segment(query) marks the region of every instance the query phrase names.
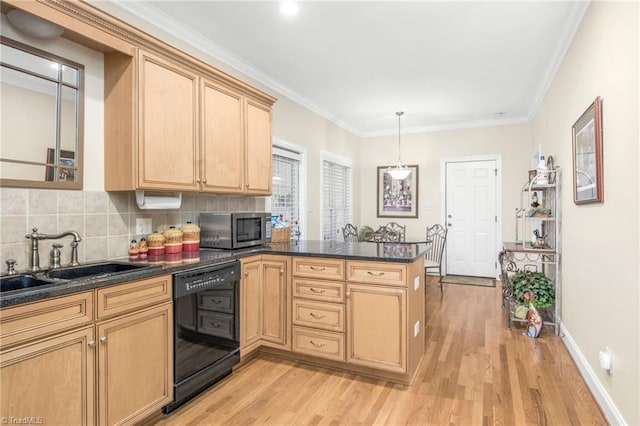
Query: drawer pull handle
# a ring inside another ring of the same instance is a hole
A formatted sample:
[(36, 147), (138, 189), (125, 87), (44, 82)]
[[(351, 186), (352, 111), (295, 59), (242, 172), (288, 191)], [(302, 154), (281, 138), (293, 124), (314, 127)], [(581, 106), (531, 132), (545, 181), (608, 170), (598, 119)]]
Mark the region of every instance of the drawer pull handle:
[(221, 326), (221, 324), (219, 323), (213, 323), (213, 327), (216, 328), (220, 328)]
[(325, 269), (325, 267), (321, 267), (311, 266), (310, 268), (315, 271), (324, 271)]
[(323, 343), (316, 343), (312, 340), (310, 340), (310, 343), (315, 347), (316, 347), (320, 348), (325, 346), (325, 344)]
[(244, 273), (245, 276), (248, 276), (249, 274), (248, 270), (247, 272), (246, 270)]
[(222, 302), (222, 300), (218, 299), (213, 299), (213, 302), (217, 304), (223, 303)]
[(279, 272), (281, 276), (282, 274), (283, 276), (284, 271), (282, 268)]
[(318, 289), (311, 287), (310, 290), (311, 292), (318, 293), (325, 293), (325, 290), (323, 289)]
[(383, 276), (384, 274), (384, 272), (377, 272), (367, 271), (368, 274), (374, 276)]
[(96, 344), (95, 340), (90, 341), (88, 342), (88, 346), (91, 348), (95, 348)]
[(316, 319), (321, 319), (325, 318), (325, 315), (321, 314), (316, 314), (312, 312), (310, 312), (309, 315)]
[(103, 344), (105, 344), (109, 341), (108, 340), (107, 336), (104, 336), (100, 338), (100, 342)]

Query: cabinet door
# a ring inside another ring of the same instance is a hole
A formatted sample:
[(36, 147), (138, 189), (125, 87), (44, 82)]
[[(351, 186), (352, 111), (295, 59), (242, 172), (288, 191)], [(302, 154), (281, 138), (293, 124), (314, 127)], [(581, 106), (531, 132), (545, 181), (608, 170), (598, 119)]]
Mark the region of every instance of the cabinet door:
[(262, 305), (263, 309), (262, 324), (262, 338), (265, 342), (269, 342), (277, 345), (291, 348), (287, 338), (287, 310), (288, 305), (287, 277), (287, 260), (263, 260), (262, 265), (263, 278), (262, 287)]
[(143, 189), (169, 189), (196, 190), (198, 157), (198, 96), (197, 75), (191, 71), (151, 54), (141, 51), (139, 55), (139, 98), (138, 186)]
[(201, 187), (203, 191), (222, 193), (243, 193), (243, 166), (244, 152), (242, 118), (242, 99), (239, 94), (225, 87), (203, 79), (201, 85), (201, 126), (202, 130), (201, 153), (201, 171), (202, 183)]
[(396, 372), (406, 372), (406, 340), (407, 326), (406, 289), (397, 287), (391, 287), (348, 284), (347, 289), (347, 362), (354, 364)]
[(98, 425), (131, 424), (142, 419), (173, 400), (173, 324), (171, 302), (157, 307), (97, 324), (98, 345)]
[(0, 416), (3, 420), (11, 419), (35, 418), (36, 422), (40, 419), (46, 424), (59, 425), (95, 425), (94, 411), (95, 383), (95, 351), (88, 343), (94, 344), (94, 328), (92, 326), (73, 332), (59, 335), (0, 353), (0, 383), (1, 387)]
[(271, 107), (248, 99), (246, 105), (246, 138), (245, 175), (245, 187), (246, 193), (253, 194), (270, 195), (272, 178), (271, 172), (272, 156), (271, 127)]
[(262, 300), (261, 291), (261, 274), (262, 272), (260, 260), (255, 260), (242, 263), (242, 277), (240, 291), (241, 307), (240, 305), (241, 321), (241, 351), (243, 356), (255, 348), (259, 342), (261, 337)]

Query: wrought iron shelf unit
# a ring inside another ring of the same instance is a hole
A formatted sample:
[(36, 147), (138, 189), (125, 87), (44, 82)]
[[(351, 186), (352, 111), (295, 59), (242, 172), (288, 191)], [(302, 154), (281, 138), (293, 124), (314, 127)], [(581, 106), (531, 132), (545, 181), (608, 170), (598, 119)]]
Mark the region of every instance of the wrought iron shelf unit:
[[(513, 322), (527, 322), (514, 316), (516, 306), (511, 279), (515, 273), (521, 270), (533, 270), (542, 272), (552, 281), (555, 291), (555, 301), (553, 306), (542, 313), (545, 325), (552, 326), (556, 335), (560, 335), (561, 311), (561, 175), (560, 167), (555, 167), (551, 174), (551, 183), (543, 184), (538, 183), (540, 178), (536, 176), (522, 187), (520, 198), (520, 206), (516, 211), (516, 242), (503, 242), (503, 248), (499, 255), (499, 260), (501, 271), (500, 278), (503, 288), (503, 305), (506, 329), (510, 329)], [(544, 237), (544, 244), (534, 245), (532, 241), (534, 229), (538, 230), (538, 234)], [(539, 206), (533, 208), (534, 193), (539, 202)], [(549, 213), (539, 217), (541, 211)]]

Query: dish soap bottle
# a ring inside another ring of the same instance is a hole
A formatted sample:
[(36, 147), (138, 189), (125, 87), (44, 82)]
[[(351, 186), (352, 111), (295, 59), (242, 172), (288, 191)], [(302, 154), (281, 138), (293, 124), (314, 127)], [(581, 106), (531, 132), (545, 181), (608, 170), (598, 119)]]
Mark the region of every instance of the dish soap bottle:
[(549, 170), (546, 164), (544, 155), (540, 155), (540, 160), (537, 166), (536, 171), (537, 169), (537, 174), (535, 183), (544, 185), (549, 183)]

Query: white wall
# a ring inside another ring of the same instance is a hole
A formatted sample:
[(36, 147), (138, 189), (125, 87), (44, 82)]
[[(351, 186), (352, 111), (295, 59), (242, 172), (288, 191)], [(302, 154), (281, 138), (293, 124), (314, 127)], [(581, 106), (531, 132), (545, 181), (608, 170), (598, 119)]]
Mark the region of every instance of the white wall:
[[(639, 120), (639, 10), (637, 2), (592, 2), (582, 24), (553, 81), (534, 120), (534, 145), (540, 143), (544, 151), (554, 154), (555, 163), (565, 170), (562, 181), (564, 189), (562, 208), (563, 323), (568, 335), (567, 341), (577, 355), (587, 379), (612, 423), (640, 424), (640, 283), (638, 267), (639, 253)], [(577, 206), (573, 203), (572, 184), (572, 169), (571, 126), (598, 95), (603, 98), (604, 190), (604, 203)], [(613, 376), (599, 368), (598, 354), (606, 345), (613, 351)]]
[(443, 199), (441, 192), (440, 167), (440, 158), (447, 158), (499, 154), (502, 159), (502, 189), (503, 193), (502, 208), (502, 226), (503, 240), (515, 240), (515, 208), (519, 206), (520, 189), (527, 179), (527, 173), (530, 167), (530, 155), (532, 140), (530, 125), (525, 124), (477, 128), (402, 135), (402, 160), (404, 164), (417, 164), (419, 168), (418, 198), (419, 208), (417, 219), (376, 218), (377, 186), (377, 166), (387, 166), (395, 164), (398, 152), (397, 136), (377, 137), (363, 140), (360, 155), (360, 180), (361, 184), (360, 201), (362, 206), (360, 216), (355, 216), (357, 224), (368, 225), (375, 228), (392, 220), (407, 226), (407, 240), (417, 240), (424, 239), (427, 227), (442, 222), (441, 210)]

